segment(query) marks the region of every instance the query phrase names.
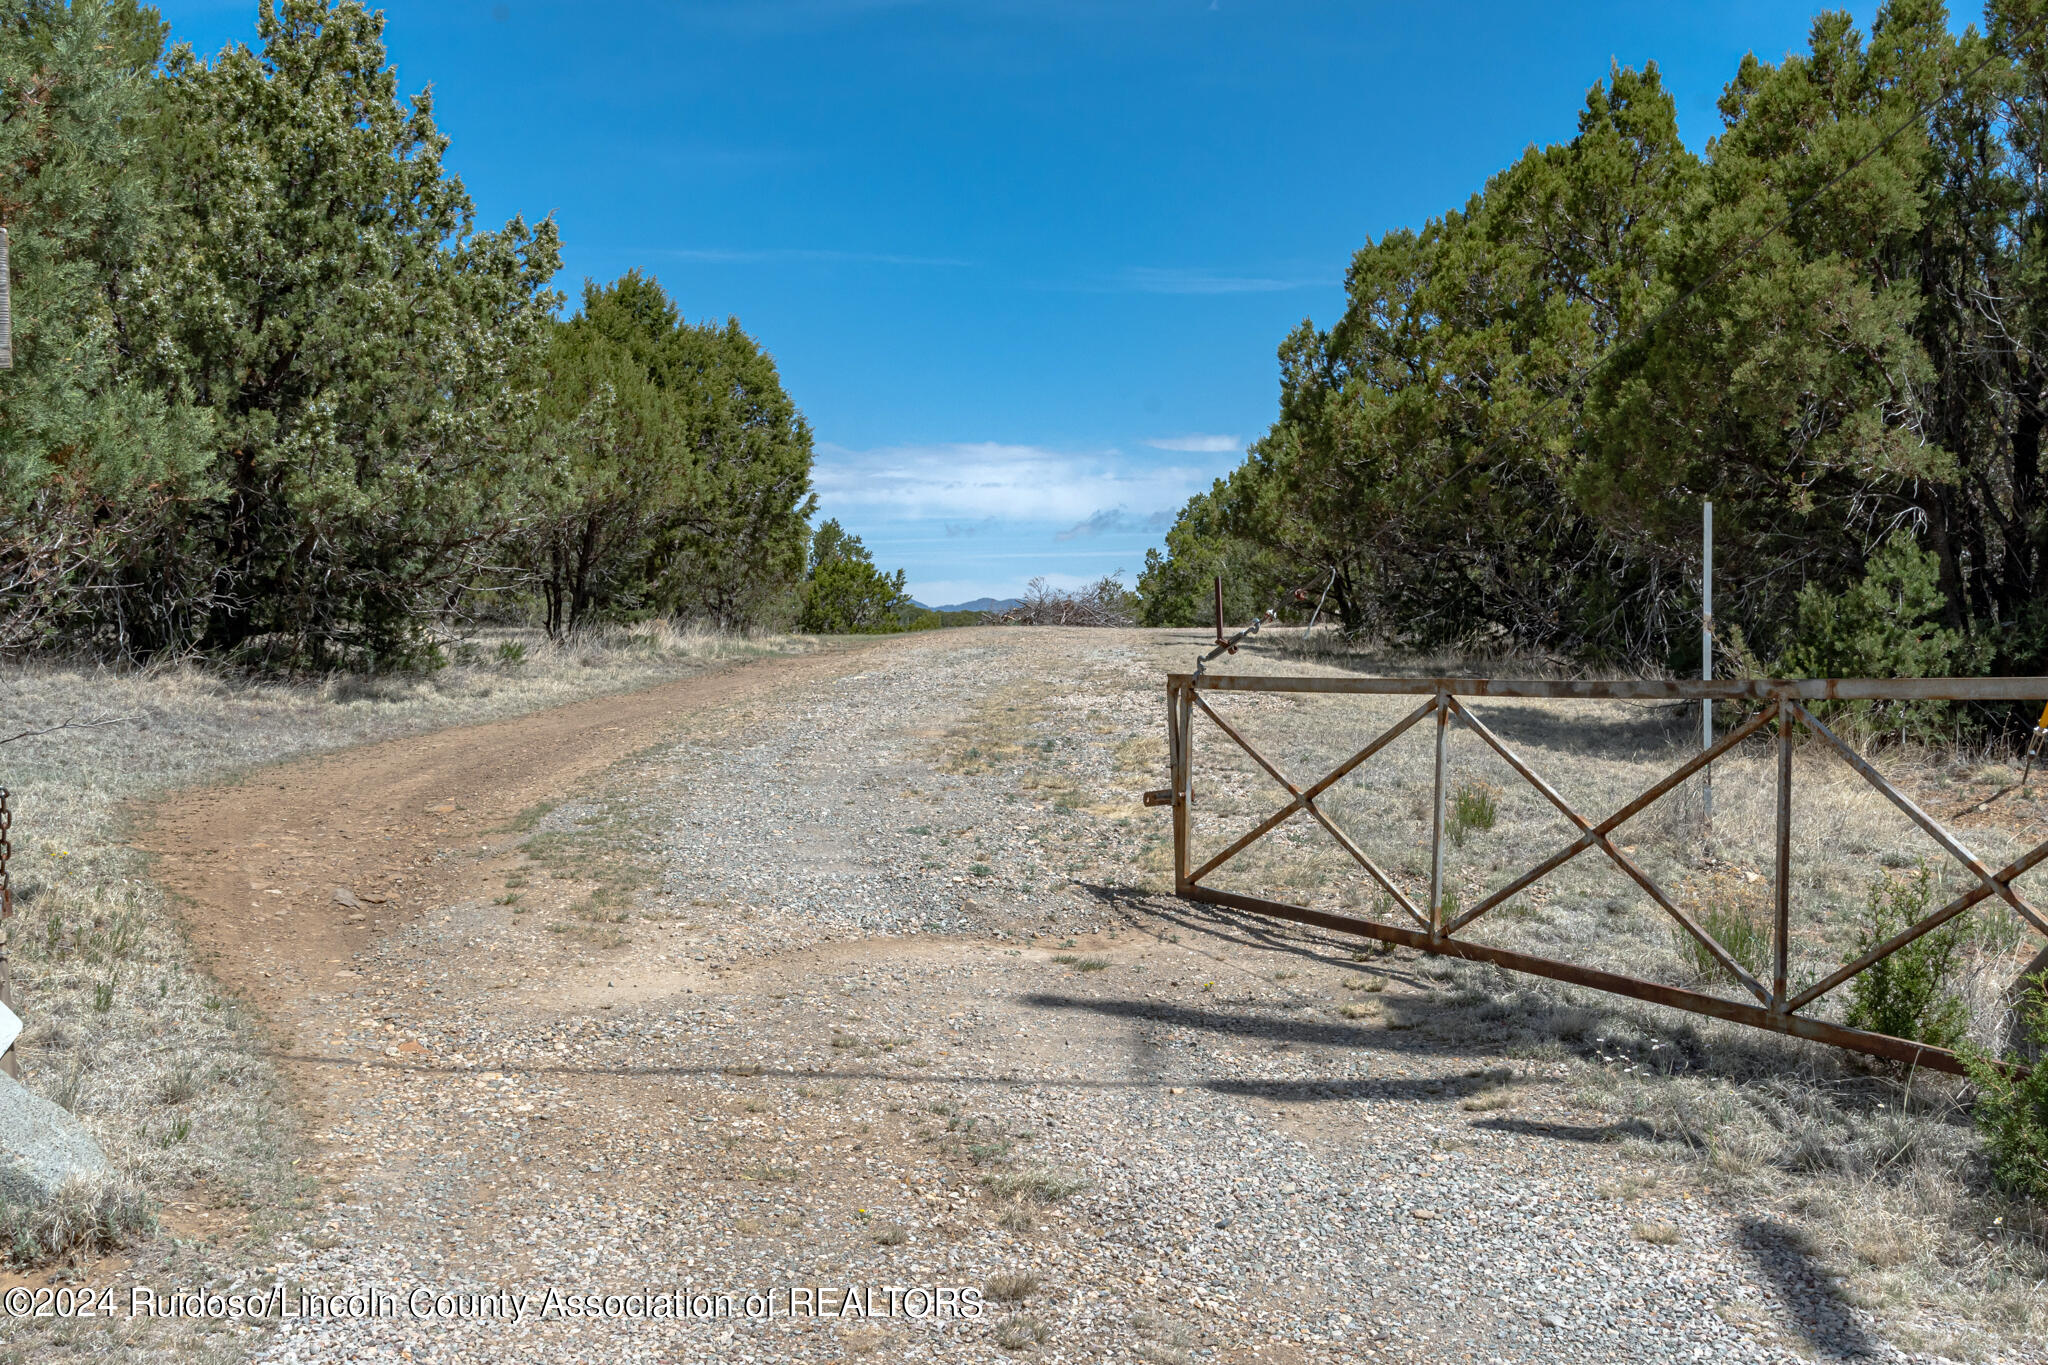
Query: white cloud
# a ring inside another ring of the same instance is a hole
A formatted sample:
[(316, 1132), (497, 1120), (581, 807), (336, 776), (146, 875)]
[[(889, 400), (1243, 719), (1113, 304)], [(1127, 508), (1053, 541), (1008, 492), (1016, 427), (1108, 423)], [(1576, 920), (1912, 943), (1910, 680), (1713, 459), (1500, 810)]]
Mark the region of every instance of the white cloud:
[(683, 261), (717, 264), (842, 263), (902, 266), (971, 267), (976, 263), (964, 259), (824, 249), (782, 248), (658, 248), (649, 253)]
[(1199, 268), (1127, 267), (1116, 276), (1116, 286), (1133, 292), (1174, 295), (1214, 295), (1248, 293), (1283, 292), (1327, 284), (1329, 280), (1318, 278), (1287, 278), (1245, 275), (1230, 275)]
[(859, 452), (827, 443), (818, 447), (813, 479), (828, 515), (857, 511), (870, 516), (958, 523), (974, 521), (1080, 523), (1108, 508), (1136, 507), (1169, 513), (1212, 482), (1218, 471), (1188, 463), (1157, 464), (1112, 450), (1089, 453), (1059, 452), (1036, 446), (985, 442), (895, 447)]
[(1240, 437), (1234, 434), (1193, 434), (1144, 440), (1144, 444), (1155, 449), (1177, 452), (1198, 453), (1235, 453), (1242, 449)]
[(1144, 517), (1134, 516), (1122, 507), (1099, 510), (1084, 520), (1054, 536), (1055, 541), (1064, 542), (1078, 538), (1109, 534), (1148, 532), (1162, 530), (1173, 525), (1174, 513), (1170, 511), (1156, 511)]

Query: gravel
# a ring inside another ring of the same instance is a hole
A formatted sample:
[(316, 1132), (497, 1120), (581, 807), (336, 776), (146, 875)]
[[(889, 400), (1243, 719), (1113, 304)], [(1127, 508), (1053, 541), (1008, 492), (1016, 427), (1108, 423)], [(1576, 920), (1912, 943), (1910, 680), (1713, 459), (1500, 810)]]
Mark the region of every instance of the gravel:
[[(1167, 816), (1135, 805), (1157, 774), (1127, 757), (1159, 725), (1159, 676), (1193, 637), (1022, 631), (936, 634), (860, 658), (861, 673), (686, 719), (678, 739), (541, 819), (531, 837), (586, 851), (584, 864), (531, 860), (524, 905), (453, 904), (365, 953), (292, 1026), (334, 1069), (318, 1138), (327, 1190), (321, 1213), (242, 1283), (393, 1295), (392, 1316), (302, 1321), (250, 1337), (257, 1359), (567, 1360), (1674, 1361), (1907, 1360), (1897, 1327), (1854, 1305), (1773, 1213), (1706, 1190), (1679, 1164), (1625, 1154), (1620, 1120), (1574, 1101), (1580, 1059), (1500, 1055), (1436, 1023), (1445, 981), (1411, 953), (1358, 958), (1333, 938), (1246, 923), (1159, 895), (1156, 852)], [(546, 1293), (785, 1290), (791, 1286), (990, 1287), (999, 1275), (1029, 1289), (975, 1318), (842, 1316), (673, 1322), (541, 1318)], [(572, 908), (597, 878), (589, 862), (643, 869), (626, 922), (577, 919)], [(533, 1295), (517, 1321), (488, 1296), (462, 1321), (408, 1315), (414, 1289)], [(1938, 1314), (1916, 1311), (1915, 1332), (1943, 1330)]]

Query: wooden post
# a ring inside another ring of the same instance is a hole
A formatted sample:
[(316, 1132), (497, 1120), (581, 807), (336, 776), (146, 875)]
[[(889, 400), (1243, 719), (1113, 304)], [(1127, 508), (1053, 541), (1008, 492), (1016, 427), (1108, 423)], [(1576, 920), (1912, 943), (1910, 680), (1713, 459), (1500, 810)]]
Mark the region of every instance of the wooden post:
[(1319, 619), (1321, 609), (1327, 599), (1329, 592), (1333, 586), (1337, 570), (1333, 567), (1326, 585), (1319, 597), (1310, 622), (1304, 634), (1304, 639), (1311, 635)]

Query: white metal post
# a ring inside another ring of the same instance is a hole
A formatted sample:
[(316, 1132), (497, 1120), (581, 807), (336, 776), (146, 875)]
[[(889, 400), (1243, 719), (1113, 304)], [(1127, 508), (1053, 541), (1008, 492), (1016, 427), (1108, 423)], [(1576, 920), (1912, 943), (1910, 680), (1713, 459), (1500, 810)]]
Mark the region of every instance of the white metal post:
[(8, 230), (0, 227), (0, 369), (13, 369), (11, 301), (11, 278), (9, 260), (9, 243)]
[[(1702, 681), (1711, 681), (1714, 648), (1713, 598), (1713, 505), (1710, 500), (1703, 503), (1702, 649)], [(1703, 833), (1710, 832), (1712, 813), (1711, 763), (1702, 769)], [(1703, 751), (1713, 746), (1712, 699), (1701, 698), (1702, 743)]]

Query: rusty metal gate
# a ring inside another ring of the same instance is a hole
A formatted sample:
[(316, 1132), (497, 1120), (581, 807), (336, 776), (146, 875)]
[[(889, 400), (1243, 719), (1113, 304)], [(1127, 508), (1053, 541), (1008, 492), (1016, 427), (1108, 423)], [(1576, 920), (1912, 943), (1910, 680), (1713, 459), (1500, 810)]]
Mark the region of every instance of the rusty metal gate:
[[(1812, 713), (1808, 702), (1912, 700), (2040, 701), (2048, 698), (2048, 677), (1872, 680), (1580, 681), (1432, 678), (1231, 676), (1199, 673), (1169, 675), (1167, 689), (1170, 790), (1146, 794), (1147, 804), (1173, 806), (1175, 889), (1180, 897), (1317, 926), (1437, 954), (1474, 960), (1925, 1067), (1959, 1072), (1955, 1054), (1927, 1044), (1848, 1027), (1803, 1013), (1817, 1000), (1908, 944), (1992, 897), (2012, 908), (2048, 945), (2048, 920), (2015, 889), (2014, 881), (2048, 856), (2048, 840), (1994, 871)], [(1802, 726), (1840, 757), (1968, 871), (1976, 885), (1803, 990), (1790, 990), (1793, 733)], [(1647, 874), (1612, 837), (1617, 829), (1723, 755), (1761, 734), (1776, 748), (1776, 834), (1770, 982), (1762, 981)], [(1483, 698), (1746, 701), (1761, 705), (1756, 713), (1614, 812), (1595, 822), (1574, 808), (1478, 717), (1466, 701)], [(1480, 943), (1459, 936), (1474, 922), (1579, 855), (1597, 847), (1755, 998), (1753, 1003)], [(1578, 836), (1492, 893), (1445, 919), (1444, 874), (1448, 726), (1454, 716), (1579, 830)], [(1318, 804), (1319, 797), (1411, 728), (1428, 721), (1435, 729), (1434, 794), (1427, 901), (1418, 905)], [(1299, 786), (1261, 753), (1203, 697), (1218, 692), (1423, 696), (1423, 702), (1316, 781)], [(1204, 880), (1301, 811), (1313, 818), (1412, 923), (1388, 923), (1210, 887)], [(1254, 760), (1288, 795), (1287, 802), (1198, 867), (1190, 861), (1197, 711)], [(2046, 945), (2023, 976), (2048, 967)]]

